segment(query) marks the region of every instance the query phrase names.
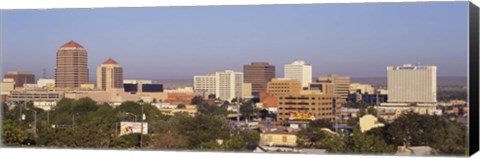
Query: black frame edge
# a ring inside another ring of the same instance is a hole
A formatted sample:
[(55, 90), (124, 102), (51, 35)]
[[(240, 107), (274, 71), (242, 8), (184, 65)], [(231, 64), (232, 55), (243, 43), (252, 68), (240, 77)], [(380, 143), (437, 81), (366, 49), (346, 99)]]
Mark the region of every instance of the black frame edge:
[(479, 49), (479, 9), (476, 5), (469, 1), (469, 60), (469, 76), (468, 91), (469, 117), (468, 152), (470, 156), (471, 156), (479, 150), (479, 103)]

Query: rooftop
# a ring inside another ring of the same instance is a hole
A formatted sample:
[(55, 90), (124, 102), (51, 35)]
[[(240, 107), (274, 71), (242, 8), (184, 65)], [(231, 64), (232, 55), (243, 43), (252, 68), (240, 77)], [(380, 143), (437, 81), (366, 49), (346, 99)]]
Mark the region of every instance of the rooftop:
[(83, 46), (72, 40), (70, 40), (70, 41), (61, 46), (60, 48), (84, 48)]
[(110, 58), (108, 59), (101, 64), (108, 64), (119, 65), (116, 61)]

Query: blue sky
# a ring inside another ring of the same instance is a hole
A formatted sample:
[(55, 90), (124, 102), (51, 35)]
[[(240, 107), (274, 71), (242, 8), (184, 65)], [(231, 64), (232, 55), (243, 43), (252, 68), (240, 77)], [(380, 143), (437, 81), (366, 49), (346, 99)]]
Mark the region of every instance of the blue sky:
[(229, 69), (242, 71), (243, 65), (255, 61), (264, 61), (276, 65), (278, 78), (283, 76), (283, 65), (296, 60), (303, 60), (313, 65), (313, 75), (318, 76), (333, 73), (355, 77), (379, 77), (386, 76), (386, 66), (420, 62), (424, 64), (438, 66), (438, 76), (467, 76), (468, 2), (430, 2), (426, 3), (375, 3), (353, 4), (278, 5), (252, 6), (171, 7), (141, 8), (78, 9), (32, 10), (16, 10), (2, 11), (1, 18), (2, 71), (25, 71), (34, 72), (38, 78), (42, 75), (42, 68), (46, 68), (48, 77), (54, 77), (56, 49), (70, 40), (75, 40), (87, 49), (89, 58), (90, 78), (95, 79), (96, 67), (106, 59), (112, 58), (124, 66), (125, 78), (134, 79), (189, 79), (194, 76)]

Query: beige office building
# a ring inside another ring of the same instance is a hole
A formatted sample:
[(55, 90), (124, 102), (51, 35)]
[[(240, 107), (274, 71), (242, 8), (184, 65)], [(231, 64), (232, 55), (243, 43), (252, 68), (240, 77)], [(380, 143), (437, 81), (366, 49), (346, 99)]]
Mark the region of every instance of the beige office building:
[(407, 112), (411, 111), (420, 114), (441, 115), (441, 110), (437, 110), (436, 89), (436, 74), (437, 66), (431, 66), (408, 64), (401, 66), (387, 66), (388, 103), (382, 103), (382, 105), (376, 108), (382, 118), (390, 122)]
[(216, 94), (216, 75), (214, 74), (209, 74), (207, 75), (198, 75), (194, 76), (194, 90), (196, 94), (204, 96), (205, 98), (209, 96), (208, 95), (212, 94)]
[(108, 59), (100, 65), (97, 69), (97, 88), (102, 90), (117, 89), (123, 89), (123, 78), (124, 72), (123, 74), (123, 69), (117, 62), (112, 59)]
[(330, 74), (330, 75), (323, 77), (318, 77), (317, 79), (317, 83), (330, 83), (334, 85), (334, 90), (337, 95), (342, 101), (346, 101), (347, 100), (350, 88), (350, 77), (346, 77), (339, 76), (335, 74)]
[(63, 45), (58, 49), (56, 57), (55, 80), (55, 85), (57, 88), (64, 89), (78, 88), (82, 84), (88, 83), (89, 77), (88, 61), (87, 52), (85, 48), (79, 44), (74, 41), (69, 41)]
[(291, 94), (295, 95), (296, 94), (300, 94), (301, 89), (302, 91), (302, 86), (300, 82), (300, 81), (294, 79), (282, 78), (274, 78), (269, 82), (268, 82), (266, 91), (267, 93), (268, 94), (272, 96), (291, 95)]
[(406, 64), (402, 66), (387, 66), (388, 84), (387, 82), (388, 90), (388, 102), (395, 103), (437, 103), (436, 97), (437, 87), (436, 77), (437, 67), (435, 66), (429, 66), (409, 64)]
[(227, 100), (229, 101), (237, 97), (242, 97), (243, 93), (242, 91), (243, 89), (242, 87), (244, 82), (243, 81), (243, 73), (241, 72), (236, 72), (231, 70), (227, 70), (223, 72), (216, 72), (216, 93), (216, 97), (222, 100)]

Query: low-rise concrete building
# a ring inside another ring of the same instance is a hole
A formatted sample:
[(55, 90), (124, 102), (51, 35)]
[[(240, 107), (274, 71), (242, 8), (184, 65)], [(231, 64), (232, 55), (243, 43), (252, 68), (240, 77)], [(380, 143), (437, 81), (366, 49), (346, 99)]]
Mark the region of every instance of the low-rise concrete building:
[(10, 102), (14, 103), (21, 102), (33, 102), (34, 107), (40, 108), (44, 110), (49, 110), (55, 106), (57, 102), (61, 100), (64, 96), (64, 92), (58, 91), (12, 91), (7, 101)]
[(383, 127), (385, 125), (382, 123), (378, 122), (378, 118), (372, 115), (368, 114), (363, 116), (359, 119), (359, 123), (361, 132), (365, 132), (371, 129), (379, 127)]
[(167, 93), (167, 99), (164, 100), (164, 102), (172, 104), (190, 104), (192, 103), (192, 99), (196, 96), (195, 95), (194, 93)]
[(269, 132), (261, 133), (260, 136), (260, 140), (259, 144), (265, 146), (284, 146), (293, 147), (297, 146), (296, 140), (297, 142), (297, 137), (295, 133), (286, 132), (280, 131), (275, 131), (273, 132)]
[(382, 103), (382, 106), (376, 106), (375, 108), (379, 114), (379, 117), (381, 117), (387, 121), (390, 122), (397, 118), (404, 113), (409, 112), (414, 112), (419, 114), (438, 115), (442, 115), (442, 114), (441, 110), (437, 109), (437, 106), (428, 103), (424, 104), (420, 103), (413, 104), (405, 103)]
[(194, 105), (186, 105), (185, 108), (159, 108), (160, 112), (163, 114), (167, 115), (172, 116), (176, 113), (186, 113), (193, 117), (194, 117), (197, 112), (197, 107)]

